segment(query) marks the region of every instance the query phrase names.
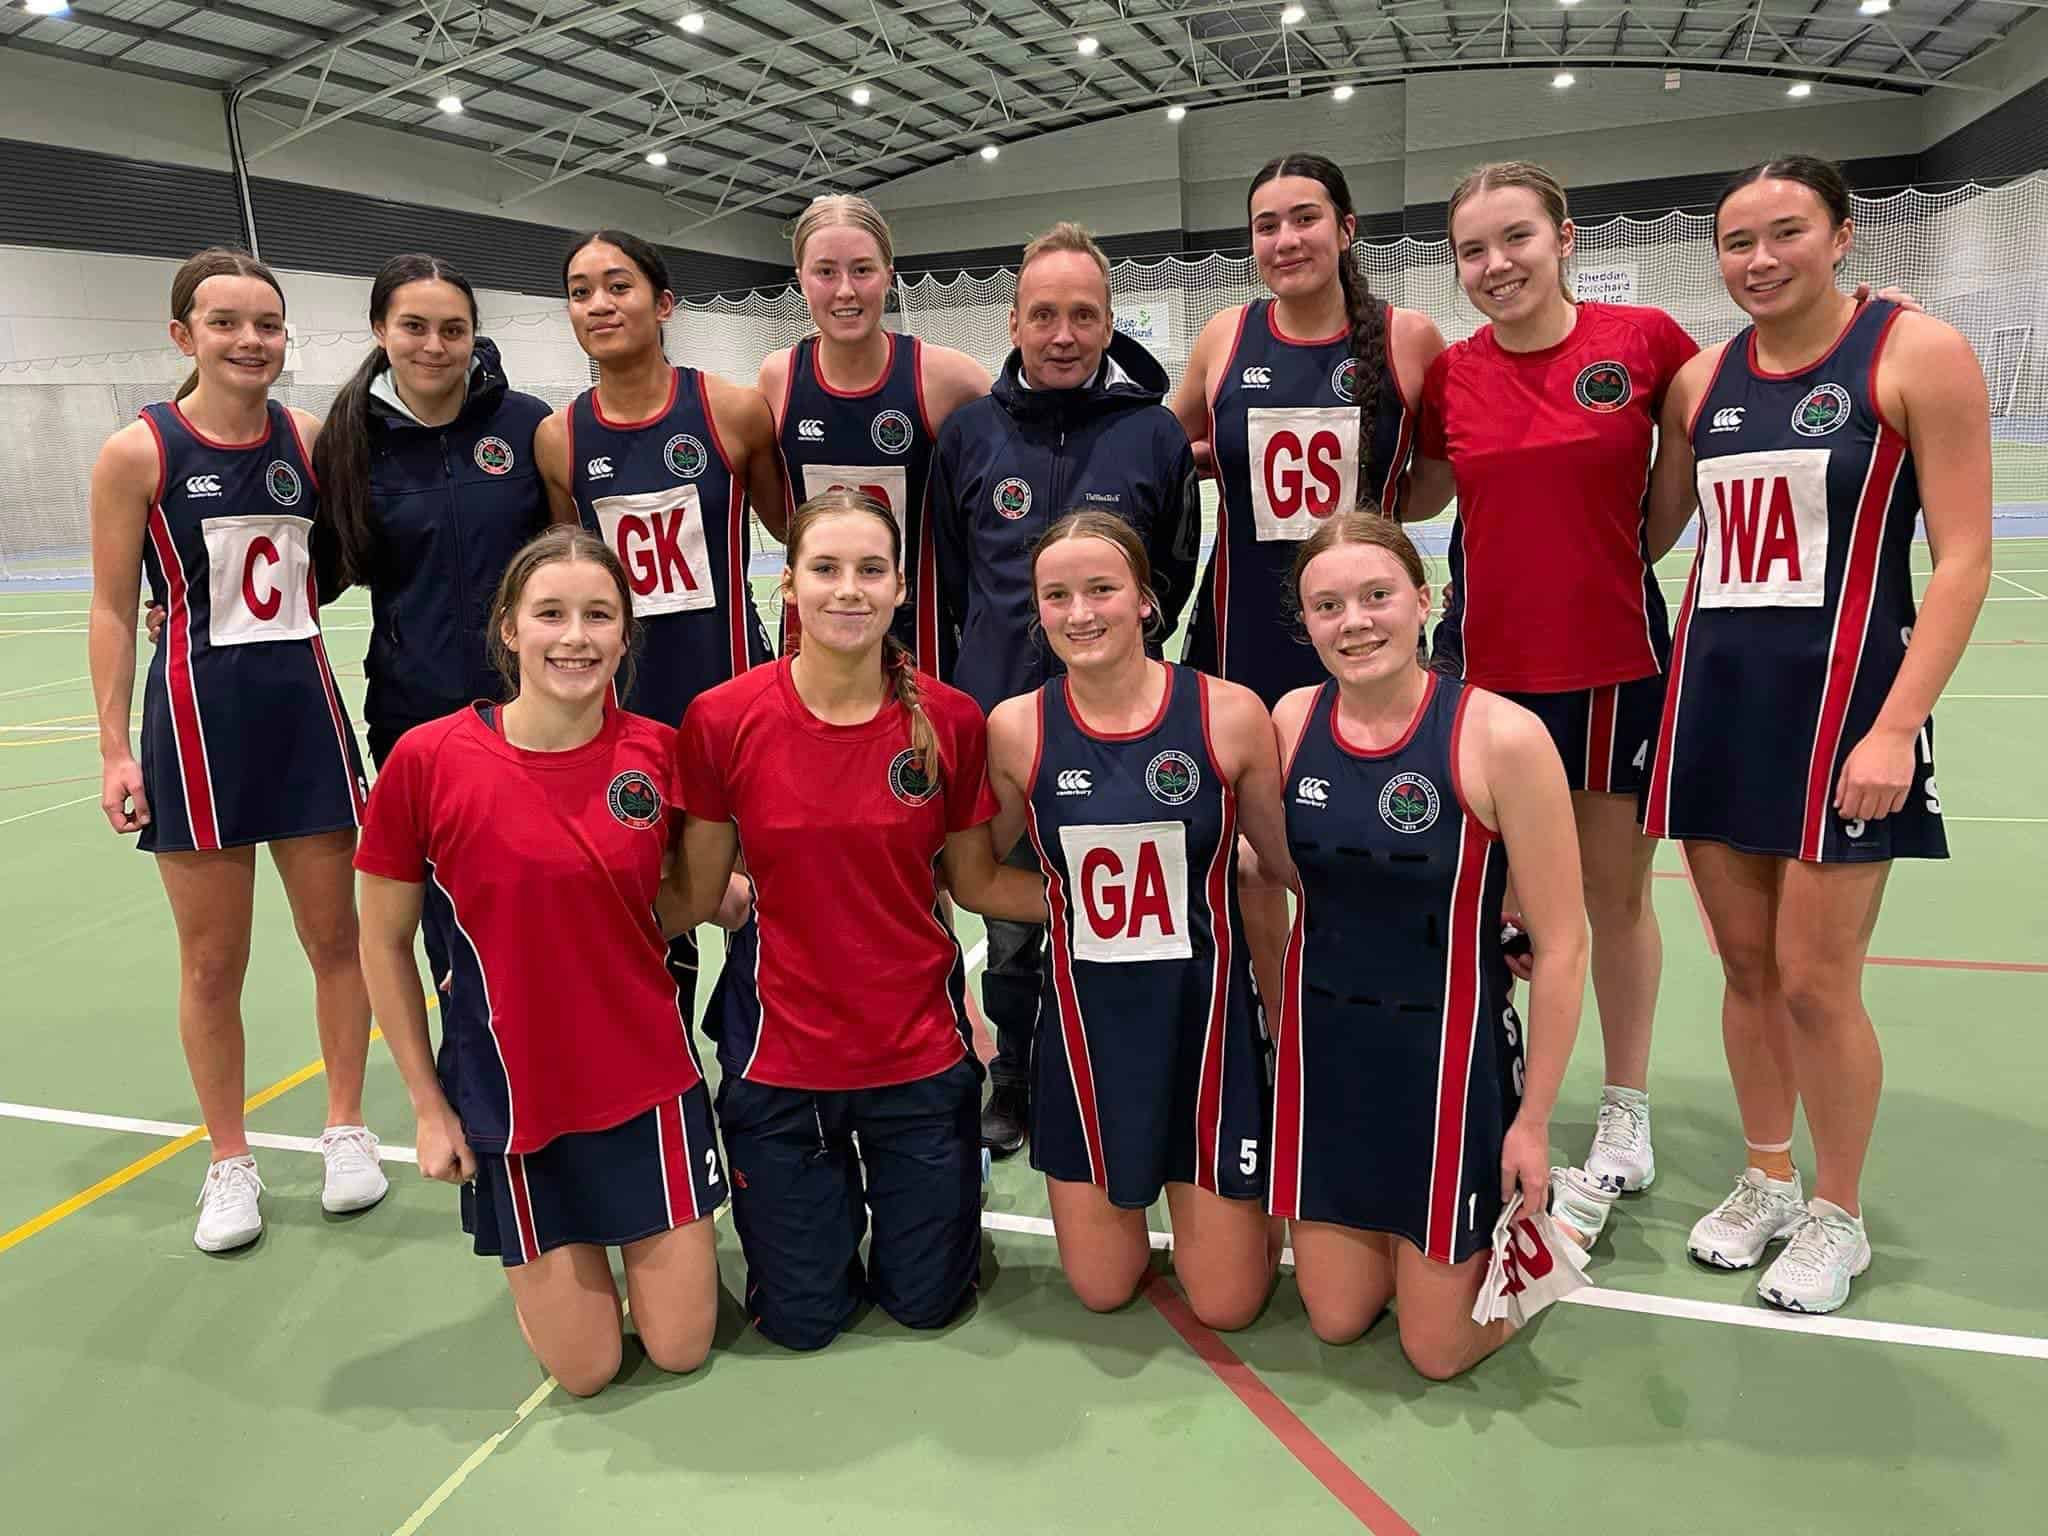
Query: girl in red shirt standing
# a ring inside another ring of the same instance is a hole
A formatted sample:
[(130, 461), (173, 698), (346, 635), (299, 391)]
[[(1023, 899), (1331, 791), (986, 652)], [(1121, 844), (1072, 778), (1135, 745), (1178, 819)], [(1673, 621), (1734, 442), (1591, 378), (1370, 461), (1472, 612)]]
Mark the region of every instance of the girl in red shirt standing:
[[(511, 560), (490, 613), (491, 649), (514, 695), (502, 706), (480, 702), (408, 732), (393, 749), (375, 786), (360, 849), (363, 963), (373, 1005), (418, 1115), (418, 1164), (426, 1177), (462, 1183), (462, 1220), (479, 1253), (501, 1256), (522, 1330), (540, 1363), (577, 1396), (600, 1391), (620, 1365), (621, 1318), (606, 1248), (621, 1248), (634, 1320), (649, 1359), (669, 1371), (694, 1370), (710, 1347), (719, 1296), (711, 1212), (726, 1197), (706, 1089), (689, 1037), (689, 992), (671, 975), (654, 909), (679, 804), (673, 778), (673, 728), (607, 705), (615, 674), (628, 692), (636, 627), (627, 575), (602, 539), (566, 526), (540, 536)], [(438, 1064), (432, 1053), (413, 937), (428, 904), (452, 947)], [(574, 964), (564, 964), (563, 936), (574, 935)]]
[[(783, 600), (800, 614), (802, 650), (715, 687), (690, 704), (677, 745), (679, 786), (687, 816), (665, 916), (674, 928), (712, 919), (743, 850), (755, 923), (735, 934), (707, 1018), (723, 1067), (718, 1107), (736, 1188), (735, 1222), (748, 1264), (746, 1306), (765, 1336), (794, 1349), (821, 1348), (845, 1328), (868, 1296), (906, 1327), (937, 1328), (958, 1314), (979, 1273), (979, 1068), (965, 1019), (963, 957), (940, 912), (940, 873), (959, 906), (1016, 922), (1046, 922), (1043, 883), (1035, 873), (996, 865), (988, 825), (998, 809), (986, 777), (986, 726), (971, 698), (916, 671), (909, 651), (888, 632), (904, 593), (900, 528), (887, 508), (860, 493), (837, 489), (805, 501), (791, 521)], [(870, 1257), (863, 1271), (858, 1252), (872, 1220)]]

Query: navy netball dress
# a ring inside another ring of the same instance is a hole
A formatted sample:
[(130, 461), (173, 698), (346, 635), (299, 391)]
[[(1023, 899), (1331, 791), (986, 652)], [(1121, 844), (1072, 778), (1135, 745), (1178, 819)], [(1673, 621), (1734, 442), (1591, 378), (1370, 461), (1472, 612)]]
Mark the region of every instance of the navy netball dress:
[(618, 423), (605, 419), (594, 388), (579, 395), (569, 413), (569, 449), (573, 494), (582, 524), (611, 545), (626, 570), (643, 636), (633, 688), (622, 706), (675, 728), (695, 696), (768, 658), (768, 645), (748, 584), (749, 537), (745, 486), (719, 439), (700, 370), (675, 368), (668, 405), (644, 422)]
[(220, 444), (199, 434), (174, 402), (149, 405), (140, 413), (157, 441), (160, 477), (148, 511), (143, 560), (152, 600), (165, 608), (165, 629), (150, 662), (145, 691), (140, 764), (152, 818), (140, 831), (139, 847), (157, 853), (210, 850), (358, 827), (367, 795), (355, 738), (322, 643), (309, 539), (317, 509), (317, 486), (294, 420), (284, 405), (268, 404), (266, 436), (251, 445)]
[[(1250, 687), (1270, 708), (1285, 693), (1325, 675), (1293, 612), (1289, 588), (1295, 549), (1333, 514), (1360, 504), (1358, 370), (1347, 332), (1309, 342), (1281, 334), (1271, 299), (1259, 299), (1244, 307), (1236, 339), (1210, 388), (1210, 440), (1219, 478), (1218, 529), (1207, 578), (1203, 581), (1185, 658), (1189, 665)], [(1414, 420), (1389, 360), (1381, 372), (1364, 482), (1364, 504), (1391, 515), (1413, 444)], [(1383, 323), (1391, 337), (1393, 308), (1387, 306)]]
[[(915, 337), (887, 332), (889, 360), (877, 384), (858, 392), (837, 391), (825, 381), (817, 356), (817, 337), (806, 337), (791, 350), (778, 439), (791, 518), (800, 502), (838, 487), (863, 492), (889, 508), (897, 520), (907, 592), (905, 604), (897, 610), (891, 633), (912, 652), (922, 670), (937, 674), (937, 583), (931, 568), (933, 550), (926, 534), (928, 511), (926, 494), (936, 438), (925, 411), (922, 387), (922, 343)], [(785, 648), (798, 630), (794, 605), (784, 605)]]
[(1768, 374), (1757, 364), (1753, 328), (1730, 341), (1691, 423), (1702, 532), (1674, 637), (1671, 677), (1647, 800), (1645, 827), (1654, 836), (1711, 840), (1748, 852), (1823, 863), (1947, 857), (1935, 774), (1931, 716), (1916, 734), (1914, 777), (1903, 809), (1879, 820), (1843, 820), (1833, 797), (1846, 758), (1873, 726), (1902, 664), (1916, 616), (1908, 557), (1921, 499), (1906, 439), (1879, 415), (1874, 373), (1897, 306), (1875, 299), (1863, 304), (1832, 351), (1796, 375)]
[(1501, 1144), (1520, 1104), (1524, 1071), (1523, 1028), (1510, 1000), (1511, 979), (1497, 939), (1509, 864), (1502, 841), (1466, 808), (1456, 774), (1459, 737), (1470, 690), (1434, 672), (1416, 716), (1402, 740), (1377, 753), (1349, 744), (1338, 735), (1335, 682), (1321, 688), (1289, 767), (1285, 787), (1289, 841), (1304, 888), (1286, 955), (1277, 1060), (1270, 1210), (1273, 1215), (1396, 1234), (1439, 1262), (1454, 1263), (1488, 1249), (1500, 1205)]
[(1210, 749), (1207, 677), (1186, 667), (1169, 667), (1160, 709), (1153, 722), (1129, 736), (1097, 733), (1076, 718), (1063, 677), (1039, 690), (1040, 745), (1029, 789), (1029, 831), (1047, 882), (1051, 940), (1044, 995), (1055, 1015), (1037, 1034), (1031, 1165), (1055, 1179), (1101, 1186), (1116, 1206), (1141, 1209), (1155, 1202), (1166, 1182), (1183, 1182), (1236, 1199), (1262, 1195), (1269, 1090), (1268, 1051), (1237, 908), (1235, 795)]

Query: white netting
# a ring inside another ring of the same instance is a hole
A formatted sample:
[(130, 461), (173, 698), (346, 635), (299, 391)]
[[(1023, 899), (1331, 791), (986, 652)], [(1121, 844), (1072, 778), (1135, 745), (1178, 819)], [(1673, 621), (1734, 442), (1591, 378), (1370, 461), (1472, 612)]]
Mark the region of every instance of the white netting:
[[(1847, 277), (1902, 286), (1969, 337), (1984, 365), (1992, 398), (1996, 502), (2002, 513), (2048, 513), (2048, 258), (2038, 234), (2048, 227), (2048, 174), (2002, 186), (1855, 199), (1857, 238)], [(101, 442), (147, 402), (168, 396), (187, 367), (174, 350), (69, 357), (0, 364), (0, 579), (86, 576), (86, 472)], [(1572, 276), (1580, 296), (1663, 306), (1704, 344), (1726, 338), (1744, 323), (1717, 276), (1708, 216), (1671, 212), (1649, 221), (1621, 217), (1579, 230)], [(1216, 311), (1262, 291), (1248, 256), (1116, 262), (1112, 278), (1119, 325), (1138, 334), (1177, 378), (1201, 325)], [(682, 306), (667, 335), (671, 357), (750, 384), (764, 355), (805, 335), (810, 323), (799, 293), (787, 289)], [(900, 283), (890, 323), (971, 354), (993, 369), (1006, 354), (1014, 271), (983, 277), (920, 277)], [(589, 385), (591, 374), (561, 308), (538, 298), (529, 312), (485, 315), (515, 386), (561, 404)], [(1431, 316), (1449, 340), (1469, 334), (1478, 320), (1457, 286), (1447, 241), (1402, 240), (1358, 247), (1376, 293)], [(370, 341), (365, 330), (309, 333), (295, 337), (278, 398), (321, 414)], [(773, 547), (757, 526), (756, 551)]]

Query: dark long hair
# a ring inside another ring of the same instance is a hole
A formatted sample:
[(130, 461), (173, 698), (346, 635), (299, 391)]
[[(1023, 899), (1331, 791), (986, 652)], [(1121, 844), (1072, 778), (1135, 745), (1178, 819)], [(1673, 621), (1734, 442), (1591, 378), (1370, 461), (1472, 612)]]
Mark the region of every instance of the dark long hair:
[[(1357, 497), (1359, 505), (1371, 505), (1368, 474), (1382, 376), (1387, 360), (1387, 315), (1378, 299), (1373, 294), (1351, 242), (1346, 240), (1336, 263), (1345, 304), (1351, 357), (1355, 360), (1360, 419)], [(1331, 202), (1339, 222), (1356, 214), (1346, 177), (1333, 161), (1313, 153), (1290, 153), (1268, 161), (1254, 176), (1247, 194), (1248, 217), (1252, 195), (1264, 184), (1283, 176), (1302, 176), (1320, 183)]]
[[(369, 581), (375, 552), (370, 488), (369, 397), (372, 382), (390, 363), (381, 344), (374, 347), (335, 398), (314, 449), (314, 471), (321, 488), (321, 517), (329, 526), (341, 587)], [(373, 326), (384, 324), (395, 291), (411, 282), (437, 280), (454, 285), (468, 300), (473, 331), (479, 319), (476, 296), (470, 281), (450, 264), (429, 254), (411, 253), (390, 258), (374, 276), (368, 315)]]
[(1831, 227), (1837, 227), (1850, 220), (1852, 213), (1849, 190), (1838, 165), (1821, 158), (1803, 154), (1775, 158), (1749, 167), (1737, 173), (1725, 184), (1716, 202), (1711, 237), (1718, 246), (1718, 220), (1722, 206), (1738, 190), (1759, 180), (1774, 179), (1798, 182), (1813, 191), (1828, 213)]
[[(189, 327), (198, 289), (204, 281), (215, 276), (247, 276), (261, 280), (278, 293), (280, 315), (286, 310), (281, 285), (269, 268), (246, 251), (225, 247), (209, 247), (196, 253), (182, 264), (174, 275), (170, 297), (171, 319)], [(196, 365), (177, 390), (173, 400), (183, 400), (198, 386), (199, 376)]]

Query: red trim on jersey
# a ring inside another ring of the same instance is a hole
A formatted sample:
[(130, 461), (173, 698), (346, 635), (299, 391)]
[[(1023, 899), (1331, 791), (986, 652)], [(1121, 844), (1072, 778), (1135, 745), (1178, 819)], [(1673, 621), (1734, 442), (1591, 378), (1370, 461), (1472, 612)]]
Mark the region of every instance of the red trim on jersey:
[(1592, 792), (1612, 792), (1612, 759), (1617, 721), (1619, 684), (1589, 689), (1585, 763), (1583, 775), (1585, 790)]
[(666, 1215), (671, 1229), (696, 1220), (700, 1214), (696, 1198), (686, 1119), (682, 1111), (682, 1100), (678, 1098), (661, 1100), (656, 1107), (658, 1148), (662, 1168)]
[(1346, 339), (1350, 333), (1348, 324), (1343, 328), (1326, 336), (1315, 338), (1298, 338), (1287, 333), (1281, 327), (1278, 315), (1278, 299), (1269, 299), (1265, 312), (1268, 328), (1274, 339), (1286, 345), (1307, 348), (1317, 348), (1330, 345)]
[(1209, 418), (1208, 439), (1218, 492), (1218, 521), (1210, 567), (1211, 606), (1216, 632), (1216, 676), (1227, 677), (1229, 554), (1230, 545), (1229, 530), (1230, 509), (1225, 478), (1216, 455), (1216, 401), (1237, 359), (1250, 304), (1240, 308), (1236, 329), (1222, 369), (1211, 382), (1207, 395)]
[(1673, 647), (1648, 790), (1645, 800), (1644, 832), (1650, 837), (1669, 838), (1670, 782), (1674, 764), (1680, 702), (1685, 688), (1683, 683), (1689, 627), (1693, 615), (1704, 545), (1702, 540), (1689, 576), (1680, 611), (1673, 627)]
[(925, 494), (919, 508), (918, 569), (916, 574), (915, 619), (916, 650), (913, 660), (920, 669), (936, 677), (940, 672), (938, 602), (935, 543), (929, 507), (931, 476), (927, 473)]
[(1448, 751), (1452, 792), (1454, 797), (1470, 824), (1477, 825), (1488, 839), (1497, 839), (1501, 836), (1497, 830), (1486, 827), (1473, 809), (1464, 791), (1461, 764), (1461, 746), (1466, 714), (1476, 691), (1468, 686), (1462, 693), (1454, 712)]
[[(1172, 663), (1160, 662), (1166, 676), (1159, 704), (1152, 717), (1143, 725), (1132, 731), (1116, 733), (1092, 729), (1082, 718), (1065, 676), (1058, 680), (1066, 710), (1076, 729), (1085, 737), (1107, 743), (1119, 743), (1137, 740), (1155, 731), (1164, 719), (1171, 704), (1176, 685), (1175, 668)], [(1208, 709), (1206, 689), (1201, 692), (1201, 707), (1206, 736)]]
[[(774, 448), (782, 475), (786, 517), (785, 532), (794, 522), (798, 504), (795, 494), (795, 467), (791, 464), (783, 446), (782, 431), (789, 418), (789, 408), (792, 401), (797, 349), (792, 347), (789, 352), (781, 409), (775, 420)], [(797, 608), (785, 596), (781, 614), (781, 655), (793, 655), (800, 649), (801, 639), (800, 617)], [(784, 572), (790, 569), (787, 547), (785, 546)]]
[[(576, 402), (572, 401), (569, 408), (563, 414), (565, 425), (565, 448), (567, 477), (567, 485), (573, 506), (575, 502), (576, 459), (574, 441), (576, 410)], [(580, 505), (577, 509), (579, 523), (581, 516)], [(550, 518), (554, 516), (550, 501)], [(594, 392), (586, 391), (588, 395)]]
[(827, 380), (822, 365), (822, 337), (815, 337), (811, 355), (815, 382), (826, 395), (837, 399), (854, 400), (869, 398), (886, 387), (894, 368), (896, 349), (896, 334), (885, 329), (880, 331), (888, 344), (884, 367), (874, 384), (864, 389), (848, 391), (836, 388)]
[(1042, 759), (1045, 736), (1045, 711), (1046, 685), (1042, 685), (1035, 695), (1037, 734), (1034, 743), (1030, 769), (1022, 788), (1027, 802), (1034, 792)]
[(1299, 1220), (1304, 1144), (1303, 982), (1306, 912), (1306, 896), (1298, 898), (1285, 954), (1277, 1036), (1275, 1045), (1274, 1132), (1269, 1161), (1268, 1210), (1274, 1216)]
[(1899, 432), (1885, 416), (1880, 403), (1877, 385), (1877, 380), (1882, 353), (1892, 328), (1897, 322), (1903, 310), (1895, 309), (1885, 320), (1873, 345), (1872, 357), (1867, 374), (1867, 383), (1869, 403), (1873, 413), (1882, 426), (1903, 438), (1904, 434)]
[(1398, 427), (1396, 450), (1385, 476), (1380, 501), (1381, 515), (1395, 519), (1399, 508), (1401, 483), (1412, 455), (1415, 433), (1415, 424), (1418, 412), (1403, 396), (1402, 413)]
[[(695, 381), (701, 410), (713, 448), (725, 466), (729, 484), (727, 541), (728, 563), (726, 600), (729, 632), (729, 676), (737, 676), (749, 669), (746, 616), (751, 605), (745, 548), (747, 489), (730, 454), (725, 449), (711, 404), (703, 370), (695, 370)], [(790, 606), (785, 602), (785, 616)]]
[(1229, 859), (1236, 845), (1236, 796), (1221, 769), (1212, 734), (1207, 679), (1196, 672), (1205, 754), (1221, 791), (1221, 827), (1205, 883), (1212, 933), (1212, 979), (1198, 1082), (1195, 1131), (1196, 1187), (1219, 1193), (1221, 1105), (1228, 1041), (1226, 1022), (1234, 939), (1228, 905), (1232, 890)]
[(259, 438), (240, 443), (223, 441), (209, 437), (198, 429), (184, 413), (176, 400), (169, 402), (169, 409), (183, 427), (193, 438), (206, 447), (226, 451), (246, 451), (262, 447), (270, 441), (273, 429), (266, 405), (264, 433)]
[(166, 645), (165, 672), (175, 750), (188, 819), (195, 849), (216, 851), (221, 845), (201, 716), (196, 696), (189, 590), (160, 500), (150, 507), (147, 530), (165, 575), (168, 600), (164, 636)]
[(1852, 525), (1835, 620), (1830, 639), (1828, 667), (1807, 776), (1800, 857), (1810, 862), (1822, 859), (1826, 813), (1831, 803), (1835, 764), (1867, 636), (1885, 522), (1907, 451), (1907, 441), (1881, 425)]
[[(601, 383), (588, 391), (593, 415), (600, 424), (614, 431), (636, 431), (652, 426), (672, 411), (678, 398), (681, 370), (672, 365), (669, 394), (661, 408), (646, 418), (630, 422), (615, 422), (606, 416), (602, 407), (600, 395)], [(701, 390), (701, 373), (699, 377)]]
[(1706, 387), (1694, 404), (1687, 420), (1687, 439), (1690, 446), (1699, 419), (1708, 401), (1712, 396), (1730, 356), (1736, 350), (1731, 344), (1723, 346), (1711, 373)]
[(1073, 972), (1069, 933), (1069, 906), (1064, 884), (1047, 857), (1033, 807), (1026, 801), (1027, 827), (1045, 875), (1053, 956), (1053, 980), (1070, 1079), (1089, 1160), (1091, 1184), (1107, 1189), (1107, 1179), (1097, 1096), (1085, 1028)]
[(314, 466), (314, 459), (301, 433), (296, 417), (289, 407), (281, 407), (286, 422), (305, 468), (313, 490), (317, 493), (322, 489)]
[(1853, 330), (1863, 311), (1864, 300), (1855, 304), (1848, 322), (1826, 350), (1821, 355), (1805, 365), (1786, 372), (1774, 372), (1761, 367), (1757, 351), (1757, 329), (1753, 323), (1750, 329), (1746, 350), (1746, 363), (1751, 373), (1760, 380), (1781, 381), (1797, 379), (1819, 368), (1827, 362), (1843, 344)]
[(912, 353), (912, 375), (920, 422), (927, 437), (935, 440), (936, 432), (931, 421), (925, 390), (921, 339), (913, 335), (907, 337)]
[(527, 1181), (524, 1154), (505, 1154), (507, 1181), (515, 1216), (515, 1232), (522, 1258), (528, 1262), (536, 1261), (540, 1255), (537, 1231), (532, 1212), (530, 1192)]
[(1425, 674), (1425, 691), (1401, 737), (1385, 748), (1371, 749), (1355, 746), (1343, 738), (1339, 721), (1341, 694), (1333, 699), (1329, 716), (1331, 736), (1337, 747), (1351, 757), (1371, 760), (1387, 758), (1400, 752), (1409, 745), (1429, 711), (1438, 683), (1439, 674), (1428, 670)]
[[(322, 635), (316, 632), (310, 643), (321, 681), (323, 694), (336, 735), (343, 776), (348, 786), (354, 823), (360, 827), (367, 805), (367, 796), (349, 748), (350, 728), (326, 652)], [(317, 604), (316, 577), (309, 568), (308, 577), (309, 600)]]
[(1449, 917), (1442, 1035), (1425, 1256), (1449, 1264), (1454, 1251), (1458, 1199), (1462, 1188), (1464, 1137), (1476, 1027), (1481, 997), (1479, 973), (1484, 914), (1481, 910), (1490, 839), (1474, 817), (1463, 818), (1459, 859)]

